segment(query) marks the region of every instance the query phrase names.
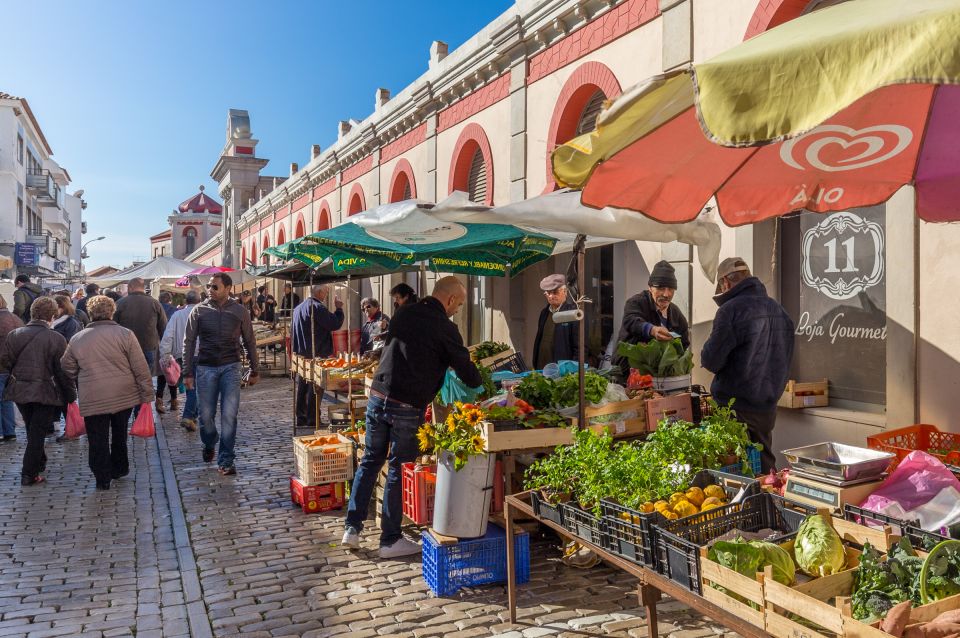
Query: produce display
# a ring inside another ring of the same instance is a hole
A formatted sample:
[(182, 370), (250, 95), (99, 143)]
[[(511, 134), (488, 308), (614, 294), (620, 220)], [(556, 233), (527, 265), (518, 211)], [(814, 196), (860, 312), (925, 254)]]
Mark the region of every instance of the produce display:
[[(576, 405), (579, 401), (579, 379), (577, 374), (569, 374), (555, 380), (546, 377), (539, 373), (534, 372), (524, 377), (514, 389), (514, 394), (537, 410), (570, 407)], [(585, 401), (596, 404), (602, 401), (606, 393), (609, 381), (605, 376), (593, 371), (586, 371), (584, 377), (584, 385)]]
[(740, 537), (733, 541), (718, 541), (711, 546), (707, 554), (710, 560), (750, 578), (754, 577), (757, 572), (761, 572), (768, 566), (772, 567), (773, 576), (776, 581), (787, 586), (793, 585), (796, 579), (796, 568), (793, 557), (782, 547), (774, 543), (760, 540), (748, 541)]
[(471, 353), (471, 357), (474, 362), (478, 362), (503, 352), (510, 350), (510, 345), (501, 342), (485, 341), (474, 347)]
[(722, 468), (731, 453), (745, 463), (750, 443), (745, 424), (735, 421), (728, 405), (703, 421), (700, 427), (684, 421), (662, 422), (646, 441), (617, 442), (606, 432), (598, 434), (590, 430), (575, 430), (573, 446), (559, 446), (554, 453), (535, 462), (527, 471), (525, 481), (527, 489), (538, 489), (546, 500), (554, 503), (571, 499), (599, 515), (601, 499), (609, 499), (634, 510), (645, 513), (658, 511), (669, 519), (679, 518), (724, 505), (725, 494), (689, 489), (691, 481), (698, 470)]
[(691, 349), (684, 350), (680, 338), (669, 341), (652, 340), (648, 342), (632, 344), (624, 342), (618, 344), (617, 353), (626, 358), (631, 368), (636, 370), (642, 375), (650, 375), (654, 377), (670, 377), (688, 375), (693, 368), (693, 354)]
[(805, 573), (813, 577), (823, 577), (843, 570), (846, 565), (846, 553), (841, 538), (830, 524), (828, 520), (821, 515), (815, 515), (807, 518), (799, 527), (794, 544), (794, 556), (798, 567)]

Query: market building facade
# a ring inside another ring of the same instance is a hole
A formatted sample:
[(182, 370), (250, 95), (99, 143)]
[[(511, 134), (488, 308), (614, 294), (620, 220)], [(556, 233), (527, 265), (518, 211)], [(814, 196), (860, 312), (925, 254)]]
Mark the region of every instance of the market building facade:
[[(231, 134), (215, 170), (228, 221), (235, 218), (237, 234), (224, 252), (218, 235), (188, 258), (210, 264), (266, 264), (264, 249), (343, 222), (351, 215), (381, 204), (411, 198), (437, 202), (459, 189), (479, 203), (499, 205), (553, 191), (548, 159), (553, 148), (592, 128), (604, 101), (650, 76), (704, 60), (824, 3), (806, 0), (727, 0), (719, 3), (688, 0), (521, 0), (454, 52), (438, 41), (431, 44), (427, 73), (395, 95), (377, 89), (372, 114), (362, 121), (340, 121), (337, 142), (325, 151), (313, 145), (309, 162), (281, 181), (258, 176), (267, 160), (257, 158), (248, 118)], [(960, 232), (953, 226), (928, 224), (915, 219), (912, 188), (906, 186), (884, 205), (848, 212), (859, 220), (853, 226), (836, 223), (834, 215), (799, 214), (746, 227), (722, 228), (722, 256), (744, 256), (772, 295), (780, 299), (797, 323), (797, 350), (792, 377), (802, 380), (831, 378), (831, 407), (781, 412), (777, 433), (778, 449), (800, 440), (837, 440), (859, 444), (876, 430), (924, 421), (951, 428), (951, 398), (959, 389), (960, 336), (950, 328), (954, 305), (937, 300), (952, 289), (947, 255), (960, 243)], [(697, 359), (716, 310), (713, 283), (699, 271), (695, 250), (685, 245), (629, 241), (588, 250), (586, 296), (592, 298), (590, 348), (595, 361), (607, 351), (620, 323), (625, 299), (645, 288), (651, 266), (662, 258), (674, 264), (680, 281), (676, 301), (691, 320), (693, 346)], [(506, 340), (525, 353), (530, 353), (543, 300), (536, 283), (547, 273), (565, 270), (570, 257), (561, 254), (512, 280), (469, 278), (468, 308), (459, 319), (466, 341)], [(400, 275), (364, 282), (362, 292), (384, 298)], [(694, 378), (708, 386), (709, 374), (698, 368)]]
[(71, 179), (70, 174), (53, 159), (53, 152), (26, 99), (0, 92), (0, 278), (13, 278), (19, 274), (27, 274), (36, 280), (55, 282), (80, 281), (83, 274), (81, 255), (82, 234), (87, 231), (81, 216), (87, 204), (82, 200), (83, 190), (67, 194)]

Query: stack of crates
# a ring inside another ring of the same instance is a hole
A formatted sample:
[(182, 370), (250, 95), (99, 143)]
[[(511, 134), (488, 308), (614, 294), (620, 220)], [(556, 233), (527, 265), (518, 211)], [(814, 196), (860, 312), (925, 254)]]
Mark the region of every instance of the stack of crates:
[(305, 513), (323, 512), (342, 508), (345, 502), (345, 482), (353, 478), (354, 462), (353, 442), (349, 439), (336, 434), (315, 434), (308, 436), (294, 437), (293, 441), (297, 471), (296, 475), (291, 476), (290, 483), (291, 499), (294, 504), (300, 505)]
[[(402, 467), (402, 489), (403, 515), (417, 525), (432, 525), (436, 485), (436, 466), (426, 466), (413, 463), (404, 463)], [(504, 481), (501, 461), (497, 460), (495, 466), (490, 511), (491, 515), (503, 512), (504, 488)]]

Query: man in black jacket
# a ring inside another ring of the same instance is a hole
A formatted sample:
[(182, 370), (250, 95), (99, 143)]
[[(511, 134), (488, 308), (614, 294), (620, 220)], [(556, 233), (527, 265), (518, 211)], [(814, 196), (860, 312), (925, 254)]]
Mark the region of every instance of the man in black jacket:
[[(679, 334), (683, 348), (688, 348), (690, 344), (688, 322), (679, 307), (672, 303), (678, 284), (673, 266), (668, 261), (661, 261), (655, 264), (648, 279), (648, 289), (628, 299), (625, 304), (622, 322), (617, 341), (633, 344), (648, 342), (652, 340), (669, 341), (675, 338), (671, 333)], [(614, 362), (620, 369), (625, 381), (629, 375), (630, 367), (627, 358), (614, 354)]]
[[(329, 294), (329, 287), (325, 285), (314, 285), (311, 290), (312, 296), (295, 308), (291, 322), (291, 346), (294, 353), (307, 358), (327, 358), (333, 354), (333, 342), (331, 333), (341, 327), (344, 320), (343, 303), (340, 298), (335, 299), (336, 312), (330, 312), (326, 304)], [(322, 399), (322, 394), (318, 395), (312, 382), (297, 374), (296, 391), (296, 427), (316, 428), (319, 404)]]
[(385, 461), (390, 460), (384, 492), (379, 554), (383, 559), (420, 553), (420, 545), (404, 538), (401, 533), (402, 514), (401, 465), (415, 460), (418, 453), (416, 434), (424, 418), (424, 410), (441, 388), (447, 369), (451, 367), (469, 388), (483, 385), (480, 373), (472, 362), (458, 330), (449, 318), (456, 314), (466, 299), (466, 290), (457, 278), (451, 276), (438, 280), (431, 295), (416, 303), (402, 306), (393, 318), (373, 384), (366, 412), (366, 448), (353, 482), (342, 545), (354, 549), (360, 547), (360, 536), (376, 480)]
[(200, 418), (200, 436), (203, 446), (202, 460), (208, 463), (213, 460), (218, 437), (216, 422), (217, 404), (221, 406), (221, 432), (219, 436), (218, 465), (222, 475), (236, 475), (234, 448), (239, 407), (242, 371), (240, 341), (248, 354), (251, 371), (248, 384), (252, 386), (259, 381), (259, 365), (255, 338), (249, 313), (241, 304), (230, 298), (232, 280), (227, 273), (215, 273), (206, 286), (210, 297), (193, 308), (187, 321), (184, 340), (182, 375), (186, 389), (197, 389)]
[(712, 333), (704, 345), (701, 355), (701, 364), (715, 374), (710, 390), (718, 404), (725, 405), (731, 399), (736, 400), (733, 407), (740, 421), (747, 424), (752, 440), (763, 445), (761, 455), (763, 473), (775, 468), (775, 456), (772, 449), (772, 435), (776, 418), (776, 405), (786, 384), (794, 346), (794, 324), (780, 304), (768, 296), (764, 286), (750, 271), (744, 259), (735, 257), (724, 260), (719, 266), (716, 302), (720, 307), (714, 319)]
[(541, 280), (540, 287), (547, 300), (547, 304), (541, 312), (538, 321), (538, 329), (534, 344), (533, 357), (533, 367), (538, 370), (542, 369), (546, 364), (566, 360), (579, 361), (579, 324), (575, 322), (556, 324), (552, 321), (552, 314), (562, 311), (574, 310), (578, 307), (568, 296), (565, 277), (561, 274), (552, 274)]

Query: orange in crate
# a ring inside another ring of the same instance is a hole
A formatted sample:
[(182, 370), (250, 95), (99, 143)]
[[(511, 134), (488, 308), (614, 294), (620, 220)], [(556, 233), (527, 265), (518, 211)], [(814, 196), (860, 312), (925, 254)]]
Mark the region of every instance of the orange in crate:
[(936, 457), (948, 465), (960, 465), (960, 434), (940, 431), (936, 426), (927, 424), (917, 424), (911, 426), (887, 431), (882, 434), (867, 437), (867, 444), (869, 448), (896, 454), (897, 458), (890, 466), (891, 471), (911, 452), (919, 450)]
[[(402, 467), (402, 494), (403, 514), (417, 525), (428, 525), (432, 524), (436, 486), (436, 467), (418, 465), (414, 463), (404, 463)], [(495, 467), (490, 512), (492, 514), (502, 512), (504, 496), (504, 484), (501, 461), (497, 461)]]
[(345, 502), (345, 494), (344, 483), (340, 482), (317, 485), (306, 485), (295, 476), (291, 476), (290, 487), (292, 503), (299, 505), (305, 513), (312, 513), (323, 512), (342, 508)]

